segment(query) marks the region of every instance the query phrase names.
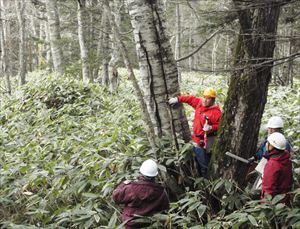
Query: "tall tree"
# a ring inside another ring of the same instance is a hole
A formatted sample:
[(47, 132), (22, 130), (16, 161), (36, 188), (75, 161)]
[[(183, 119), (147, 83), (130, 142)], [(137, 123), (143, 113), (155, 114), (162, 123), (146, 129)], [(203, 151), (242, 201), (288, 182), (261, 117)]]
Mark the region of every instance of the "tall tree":
[(225, 103), (223, 116), (218, 140), (215, 146), (213, 158), (211, 165), (212, 171), (215, 177), (222, 176), (228, 178), (232, 178), (240, 184), (244, 184), (247, 166), (242, 163), (234, 161), (224, 155), (225, 151), (230, 151), (235, 154), (246, 158), (251, 156), (255, 152), (261, 119), (267, 98), (268, 85), (271, 79), (271, 71), (273, 64), (273, 56), (278, 20), (282, 1), (254, 1), (250, 2), (246, 1), (234, 0), (233, 2), (238, 15), (241, 31), (237, 45), (235, 57), (237, 70), (232, 76), (227, 97)]
[(64, 70), (63, 61), (63, 57), (62, 50), (60, 44), (61, 39), (60, 30), (60, 24), (58, 11), (57, 4), (57, 0), (47, 0), (46, 3), (48, 21), (49, 31), (49, 35), (51, 51), (54, 70), (58, 75), (62, 74)]
[(0, 44), (0, 74), (5, 77), (6, 87), (7, 93), (10, 94), (11, 94), (11, 87), (10, 76), (8, 72), (8, 68), (9, 58), (7, 50), (8, 50), (8, 45), (6, 41), (7, 39), (5, 35), (6, 35), (5, 29), (6, 31), (6, 26), (4, 14), (4, 10), (3, 12), (1, 11), (5, 8), (3, 0), (0, 0)]
[(102, 52), (102, 85), (106, 87), (108, 87), (109, 83), (109, 64), (110, 58), (109, 60), (110, 52), (110, 41), (109, 37), (110, 31), (110, 25), (108, 15), (108, 13), (105, 9), (103, 12), (102, 22), (104, 27), (103, 26), (101, 50)]
[[(181, 56), (181, 41), (182, 43), (181, 36), (181, 32), (182, 34), (181, 27), (181, 9), (180, 5), (179, 0), (176, 3), (176, 31), (175, 48), (175, 59), (179, 59)], [(181, 75), (180, 62), (177, 62), (178, 76), (180, 82), (181, 80)]]
[(21, 85), (25, 84), (26, 80), (25, 81), (26, 71), (26, 52), (25, 48), (26, 44), (25, 45), (26, 40), (25, 35), (25, 18), (24, 14), (25, 8), (25, 1), (23, 0), (16, 0), (15, 3), (17, 11), (17, 15), (19, 26), (19, 40), (20, 38), (19, 47), (19, 66), (18, 81), (19, 85)]
[(160, 0), (149, 1), (147, 0), (128, 0), (129, 13), (131, 18), (131, 23), (133, 27), (137, 53), (139, 61), (140, 73), (142, 80), (142, 86), (144, 94), (144, 100), (147, 106), (155, 132), (157, 137), (168, 136), (173, 136), (174, 142), (177, 146), (177, 137), (187, 141), (191, 138), (187, 120), (184, 113), (182, 105), (172, 110), (167, 103), (168, 98), (176, 96), (180, 94), (178, 79), (178, 73), (175, 61), (168, 38), (165, 31), (165, 23), (162, 4)]
[[(112, 33), (112, 51), (111, 58), (109, 62), (109, 78), (110, 90), (111, 92), (115, 92), (117, 88), (118, 84), (119, 76), (117, 68), (117, 64), (120, 56), (119, 51), (117, 43), (116, 45), (117, 39), (115, 33)], [(116, 26), (119, 27), (121, 23), (120, 10), (120, 6), (119, 8), (120, 2), (120, 0), (115, 0), (110, 2), (111, 4), (111, 9), (114, 9), (115, 15), (114, 19), (115, 19)]]
[(93, 81), (92, 76), (90, 73), (89, 65), (88, 60), (88, 50), (86, 46), (86, 41), (85, 34), (85, 27), (84, 23), (88, 22), (87, 21), (86, 13), (86, 1), (84, 0), (79, 0), (77, 1), (78, 9), (77, 15), (78, 25), (78, 37), (80, 49), (80, 53), (82, 66), (82, 73), (83, 81), (87, 83), (91, 82)]
[(142, 115), (142, 119), (145, 125), (146, 129), (147, 136), (150, 144), (153, 149), (156, 147), (155, 142), (155, 135), (153, 126), (150, 119), (150, 115), (148, 111), (145, 103), (143, 99), (143, 93), (141, 89), (135, 76), (131, 62), (129, 57), (129, 53), (124, 43), (121, 38), (120, 30), (118, 26), (115, 18), (113, 15), (109, 6), (108, 0), (106, 0), (105, 5), (104, 3), (105, 9), (105, 10), (108, 14), (111, 25), (112, 23), (112, 28), (114, 35), (115, 38), (119, 47), (123, 60), (128, 72), (129, 78), (131, 81), (135, 90), (135, 92), (137, 96), (141, 110)]

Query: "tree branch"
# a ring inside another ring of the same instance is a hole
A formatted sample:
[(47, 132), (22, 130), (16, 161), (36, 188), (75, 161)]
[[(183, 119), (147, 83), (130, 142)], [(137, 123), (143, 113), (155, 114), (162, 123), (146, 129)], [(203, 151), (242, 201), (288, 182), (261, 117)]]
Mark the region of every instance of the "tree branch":
[(177, 62), (179, 62), (186, 59), (190, 57), (196, 53), (209, 41), (222, 29), (220, 29), (214, 32), (214, 33), (210, 35), (210, 37), (205, 40), (200, 46), (193, 51), (187, 55), (178, 59), (174, 60)]

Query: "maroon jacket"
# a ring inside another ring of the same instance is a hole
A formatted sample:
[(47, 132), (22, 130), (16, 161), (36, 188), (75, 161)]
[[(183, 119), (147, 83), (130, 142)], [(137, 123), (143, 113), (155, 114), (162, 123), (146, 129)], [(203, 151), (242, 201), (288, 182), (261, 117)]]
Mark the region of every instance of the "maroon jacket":
[[(278, 194), (283, 194), (287, 193), (291, 191), (292, 181), (292, 163), (290, 159), (290, 155), (286, 149), (283, 153), (273, 150), (268, 154), (268, 161), (265, 166), (264, 170), (264, 174), (262, 180), (262, 199), (268, 194), (274, 196)], [(288, 198), (281, 200), (287, 204)]]
[(162, 186), (152, 181), (147, 180), (142, 176), (138, 178), (138, 181), (134, 181), (127, 184), (123, 183), (119, 185), (113, 193), (113, 200), (118, 204), (125, 204), (122, 214), (122, 220), (123, 222), (127, 221), (126, 228), (140, 228), (143, 226), (138, 224), (131, 221), (134, 217), (134, 215), (146, 216), (150, 216), (157, 212), (165, 210), (169, 208), (169, 200), (167, 196), (166, 192)]
[(194, 96), (178, 96), (178, 101), (182, 103), (186, 103), (193, 107), (195, 110), (193, 127), (193, 131), (192, 140), (195, 142), (199, 145), (200, 141), (200, 136), (204, 136), (203, 126), (205, 125), (205, 117), (206, 115), (209, 119), (208, 124), (212, 126), (212, 130), (208, 132), (208, 135), (215, 133), (219, 128), (219, 124), (222, 114), (222, 113), (218, 105), (215, 105), (208, 107), (203, 106), (202, 101), (201, 99)]

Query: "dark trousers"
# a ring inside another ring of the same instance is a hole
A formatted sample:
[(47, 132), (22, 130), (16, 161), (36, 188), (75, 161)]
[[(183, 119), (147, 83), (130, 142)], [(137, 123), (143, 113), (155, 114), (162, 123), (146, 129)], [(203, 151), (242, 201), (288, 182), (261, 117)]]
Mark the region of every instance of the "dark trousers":
[(194, 151), (196, 155), (196, 159), (198, 166), (197, 166), (199, 174), (203, 177), (207, 178), (208, 173), (207, 175), (208, 166), (210, 159), (210, 154), (206, 153), (203, 147), (194, 147)]

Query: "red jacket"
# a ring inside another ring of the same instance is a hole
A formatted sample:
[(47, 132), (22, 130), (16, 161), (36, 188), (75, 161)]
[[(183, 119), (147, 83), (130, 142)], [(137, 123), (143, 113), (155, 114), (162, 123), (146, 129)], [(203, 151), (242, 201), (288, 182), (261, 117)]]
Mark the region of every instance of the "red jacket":
[(208, 135), (215, 133), (216, 133), (219, 127), (219, 123), (222, 115), (222, 113), (218, 105), (214, 105), (209, 107), (204, 107), (201, 99), (194, 96), (178, 96), (178, 101), (182, 103), (186, 103), (193, 107), (195, 109), (194, 120), (193, 129), (192, 140), (195, 142), (199, 145), (200, 141), (200, 135), (204, 136), (203, 126), (205, 125), (205, 116), (207, 116), (209, 120), (208, 119), (208, 124), (212, 126), (212, 130), (208, 132)]
[(118, 204), (125, 204), (122, 214), (122, 222), (127, 221), (126, 228), (140, 228), (143, 226), (138, 224), (131, 221), (134, 217), (134, 215), (146, 216), (150, 216), (157, 212), (165, 210), (169, 208), (169, 200), (165, 190), (162, 186), (152, 181), (145, 180), (142, 176), (138, 178), (138, 181), (131, 182), (128, 184), (123, 183), (119, 185), (113, 193), (113, 200)]
[[(262, 181), (262, 199), (268, 194), (274, 196), (278, 194), (284, 194), (291, 191), (292, 181), (292, 163), (290, 159), (290, 154), (285, 150), (282, 154), (275, 150), (268, 153), (268, 160), (265, 166)], [(288, 199), (286, 198), (281, 201), (287, 203)]]

